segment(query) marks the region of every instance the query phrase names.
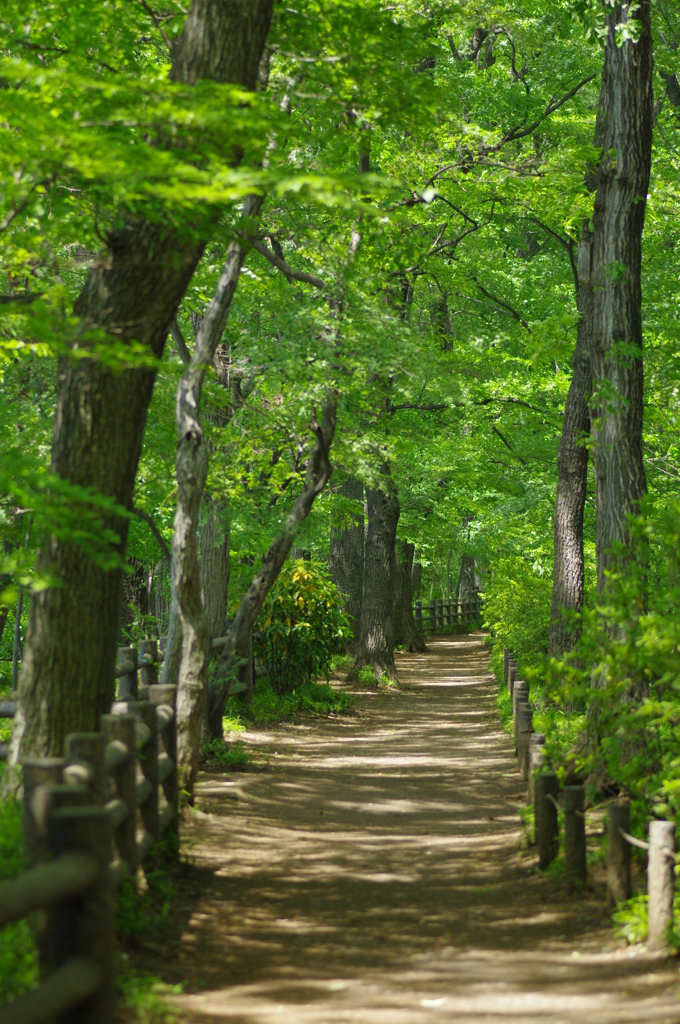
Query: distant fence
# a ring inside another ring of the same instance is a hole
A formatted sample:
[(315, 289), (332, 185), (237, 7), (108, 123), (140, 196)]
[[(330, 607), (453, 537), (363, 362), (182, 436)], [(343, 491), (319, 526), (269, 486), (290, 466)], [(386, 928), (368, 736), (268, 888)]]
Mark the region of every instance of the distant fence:
[(426, 631), (430, 633), (441, 632), (448, 628), (460, 626), (467, 626), (480, 621), (482, 606), (482, 600), (478, 592), (459, 599), (444, 599), (432, 600), (425, 606), (419, 601), (414, 603), (413, 610), (414, 618), (418, 631), (422, 633)]
[[(546, 736), (533, 730), (533, 709), (529, 701), (529, 685), (521, 679), (519, 669), (511, 651), (504, 650), (504, 683), (512, 699), (513, 713), (513, 731), (521, 776), (528, 785), (528, 798), (534, 809), (535, 836), (540, 868), (546, 868), (557, 856), (560, 844), (559, 815), (563, 816), (563, 844), (566, 879), (571, 890), (578, 890), (587, 883), (585, 787), (581, 785), (560, 786), (557, 774), (552, 771), (544, 749)], [(631, 898), (631, 846), (641, 847), (648, 852), (647, 877), (648, 899), (648, 948), (658, 951), (665, 951), (673, 918), (675, 865), (680, 859), (676, 854), (675, 822), (655, 819), (649, 823), (649, 843), (630, 836), (630, 802), (619, 799), (608, 803), (607, 860), (607, 887), (610, 906)]]
[[(0, 928), (39, 910), (38, 938), (41, 984), (0, 1009), (0, 1024), (47, 1024), (55, 1019), (73, 1024), (114, 1024), (116, 1017), (114, 982), (114, 893), (126, 877), (135, 883), (139, 866), (143, 866), (154, 843), (167, 838), (169, 852), (178, 850), (178, 794), (175, 708), (177, 688), (149, 681), (157, 670), (158, 654), (155, 641), (146, 641), (119, 665), (120, 695), (136, 692), (112, 704), (111, 713), (101, 716), (99, 732), (67, 735), (64, 758), (27, 759), (24, 763), (24, 827), (29, 871), (0, 887)], [(138, 686), (138, 672), (141, 668), (143, 686)]]

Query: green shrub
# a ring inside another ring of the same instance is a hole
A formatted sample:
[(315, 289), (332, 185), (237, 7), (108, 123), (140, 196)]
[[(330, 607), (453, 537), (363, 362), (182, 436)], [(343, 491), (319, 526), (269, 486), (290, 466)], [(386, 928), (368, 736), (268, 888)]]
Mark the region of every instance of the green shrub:
[(552, 595), (552, 578), (546, 573), (535, 570), (533, 564), (527, 558), (507, 556), (495, 563), (493, 572), (483, 595), (484, 627), (491, 630), (493, 635), (493, 648), (491, 667), (501, 679), (503, 648), (510, 648), (523, 669), (535, 665), (547, 653)]
[(358, 672), (356, 676), (357, 680), (364, 685), (378, 685), (379, 680), (370, 666), (364, 665)]
[[(38, 962), (35, 941), (34, 919), (24, 919), (6, 927), (0, 931), (0, 1001), (11, 999), (37, 983), (38, 977)], [(21, 803), (12, 800), (0, 803), (0, 883), (20, 874), (24, 869), (22, 814)]]
[(223, 739), (215, 739), (204, 744), (202, 749), (202, 753), (210, 769), (218, 771), (245, 771), (249, 768), (252, 761), (252, 755), (240, 740), (228, 745)]
[(283, 569), (267, 597), (258, 622), (258, 630), (254, 636), (255, 653), (266, 669), (271, 684), (278, 693), (283, 693), (324, 675), (328, 678), (332, 656), (342, 651), (351, 634), (349, 618), (344, 614), (338, 592), (324, 568), (316, 562), (296, 561)]
[(278, 694), (267, 679), (258, 679), (255, 685), (252, 704), (248, 705), (241, 697), (232, 697), (227, 702), (226, 711), (230, 721), (246, 722), (256, 727), (265, 726), (279, 721), (296, 720), (303, 714), (322, 716), (332, 714), (346, 713), (351, 709), (353, 701), (350, 695), (334, 689), (327, 684), (305, 683), (286, 693)]

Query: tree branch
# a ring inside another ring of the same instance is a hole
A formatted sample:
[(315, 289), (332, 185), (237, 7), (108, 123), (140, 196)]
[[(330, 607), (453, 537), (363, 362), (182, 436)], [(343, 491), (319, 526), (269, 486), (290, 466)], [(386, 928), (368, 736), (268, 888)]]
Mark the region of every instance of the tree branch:
[(186, 367), (191, 363), (191, 354), (188, 348), (186, 341), (180, 328), (176, 316), (171, 323), (170, 332), (177, 352), (181, 360)]
[(499, 438), (508, 449), (510, 451), (517, 457), (523, 466), (526, 466), (527, 464), (526, 460), (517, 452), (516, 452), (511, 444), (504, 436), (498, 428), (494, 425), (492, 425), (492, 430)]
[(551, 228), (534, 215), (528, 215), (527, 218), (535, 223), (551, 236), (566, 250), (569, 257), (575, 285), (575, 291), (578, 296), (580, 284), (579, 283), (577, 263), (574, 254), (574, 247), (572, 238), (565, 238)]
[(131, 510), (134, 515), (146, 522), (158, 544), (166, 561), (170, 575), (172, 576), (172, 562), (171, 553), (169, 548), (152, 516), (143, 510), (134, 506)]
[(294, 280), (304, 283), (307, 283), (320, 290), (325, 290), (326, 286), (325, 282), (317, 276), (307, 272), (294, 269), (286, 260), (278, 256), (262, 241), (258, 241), (253, 244), (253, 248), (262, 255), (277, 269), (285, 276), (290, 284)]

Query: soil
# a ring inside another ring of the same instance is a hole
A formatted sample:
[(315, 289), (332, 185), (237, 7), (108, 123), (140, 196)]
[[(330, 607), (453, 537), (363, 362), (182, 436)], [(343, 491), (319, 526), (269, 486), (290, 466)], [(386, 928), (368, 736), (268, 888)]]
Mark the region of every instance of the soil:
[(181, 1021), (191, 1024), (266, 1024), (291, 1020), (299, 1024), (406, 1024), (454, 1020), (463, 1024), (544, 1022), (548, 1024), (680, 1023), (679, 966), (673, 961), (624, 946), (613, 934), (602, 881), (596, 874), (583, 896), (571, 898), (559, 878), (537, 872), (535, 852), (528, 846), (518, 812), (526, 800), (510, 741), (500, 727), (496, 707), (497, 684), (488, 672), (488, 655), (481, 635), (429, 639), (427, 654), (398, 656), (400, 688), (356, 691), (356, 714), (284, 726), (246, 739), (269, 760), (268, 770), (236, 776), (203, 776), (199, 807), (184, 824), (183, 847), (193, 861), (193, 893), (178, 910), (183, 923), (175, 941), (164, 948), (160, 973), (168, 982), (184, 981), (184, 994), (175, 999)]

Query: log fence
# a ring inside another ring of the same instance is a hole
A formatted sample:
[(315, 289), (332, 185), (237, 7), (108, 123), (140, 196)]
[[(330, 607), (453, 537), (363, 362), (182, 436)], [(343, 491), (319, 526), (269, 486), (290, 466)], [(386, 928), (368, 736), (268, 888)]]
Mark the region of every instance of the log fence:
[(444, 632), (452, 627), (467, 626), (480, 621), (482, 605), (481, 595), (475, 593), (459, 599), (442, 599), (432, 600), (426, 605), (419, 601), (415, 602), (412, 609), (414, 619), (418, 632), (434, 634)]
[[(581, 890), (587, 883), (585, 787), (581, 785), (567, 785), (560, 789), (557, 773), (552, 771), (544, 749), (545, 735), (533, 731), (533, 709), (529, 700), (529, 685), (520, 678), (517, 662), (509, 650), (503, 650), (503, 679), (513, 705), (513, 733), (521, 777), (527, 784), (529, 802), (534, 808), (534, 840), (537, 848), (539, 868), (544, 869), (557, 857), (560, 846), (560, 818), (562, 822), (565, 874), (570, 892)], [(630, 803), (623, 798), (608, 802), (607, 853), (607, 889), (610, 906), (617, 905), (631, 898), (631, 846), (647, 851), (648, 931), (647, 945), (651, 951), (661, 952), (667, 951), (673, 917), (675, 868), (680, 862), (680, 855), (676, 853), (675, 822), (665, 820), (652, 820), (649, 824), (649, 842), (630, 835)]]
[[(152, 846), (166, 839), (164, 854), (172, 858), (178, 849), (178, 797), (175, 711), (176, 687), (152, 682), (159, 658), (155, 640), (141, 644), (134, 673), (132, 649), (126, 649), (126, 660), (119, 661), (119, 698), (101, 719), (99, 732), (68, 735), (63, 758), (28, 759), (23, 763), (25, 848), (28, 871), (0, 887), (0, 928), (38, 912), (37, 936), (41, 980), (39, 986), (0, 1008), (0, 1024), (114, 1024), (116, 1017), (114, 982), (114, 896), (125, 879), (136, 885), (139, 869), (146, 867)], [(135, 685), (140, 665), (144, 673), (141, 686)], [(4, 705), (4, 717), (12, 717), (11, 709)]]

